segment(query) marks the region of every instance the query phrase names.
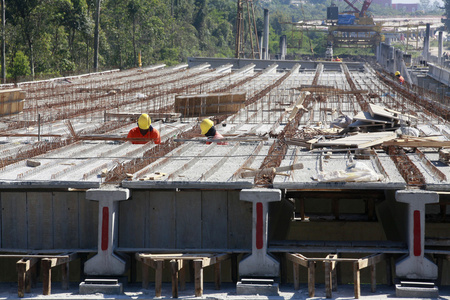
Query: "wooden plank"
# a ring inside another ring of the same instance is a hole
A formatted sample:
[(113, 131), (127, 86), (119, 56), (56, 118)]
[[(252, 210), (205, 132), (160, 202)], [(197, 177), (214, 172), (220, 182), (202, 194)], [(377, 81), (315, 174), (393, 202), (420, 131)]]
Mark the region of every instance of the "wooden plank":
[(296, 291), (300, 289), (300, 265), (294, 262), (293, 265), (293, 274), (294, 288)]
[(86, 200), (84, 192), (79, 192), (79, 226), (80, 248), (97, 248), (98, 240), (98, 226), (99, 214), (98, 201)]
[(326, 298), (332, 298), (332, 286), (331, 269), (332, 269), (331, 262), (325, 262), (324, 264), (325, 280), (325, 284)]
[(385, 260), (385, 254), (375, 254), (359, 259), (358, 260), (358, 265), (359, 269), (362, 269), (380, 262), (384, 260)]
[(75, 192), (53, 192), (53, 198), (54, 224), (53, 222), (54, 230), (54, 247), (57, 249), (68, 249), (72, 248), (75, 249), (80, 248), (79, 241), (78, 221), (79, 219), (79, 205), (78, 201), (79, 193)]
[(23, 260), (16, 262), (16, 267), (18, 275), (18, 297), (23, 298), (25, 293), (26, 275), (27, 270), (27, 266), (28, 262)]
[(203, 293), (203, 260), (194, 260), (195, 283), (195, 296), (198, 297), (202, 297)]
[(216, 290), (220, 290), (221, 286), (221, 265), (222, 265), (220, 261), (214, 265), (214, 274), (215, 288)]
[(308, 291), (309, 297), (314, 297), (315, 295), (315, 268), (316, 262), (314, 261), (309, 261), (308, 264)]
[[(20, 260), (16, 263), (16, 267), (18, 275), (18, 297), (24, 297), (25, 289), (29, 292), (31, 285), (31, 281), (28, 281), (28, 285), (27, 283), (27, 276), (31, 275), (29, 274), (31, 269), (35, 267), (35, 265), (39, 262), (39, 258), (33, 258), (29, 259), (25, 258)], [(28, 279), (29, 280), (30, 280), (29, 276)]]
[(171, 260), (170, 263), (171, 267), (172, 283), (172, 298), (178, 298), (178, 278), (179, 264), (178, 260)]
[(146, 221), (148, 209), (148, 202), (149, 192), (147, 191), (135, 190), (137, 191), (133, 191), (133, 199), (126, 201), (119, 201), (119, 212), (120, 210), (119, 219), (119, 244), (124, 247), (136, 247), (145, 248), (145, 236), (147, 228), (146, 225)]
[(176, 208), (176, 248), (182, 249), (195, 248), (201, 248), (202, 243), (201, 238), (202, 229), (201, 208), (202, 203), (201, 198), (202, 196), (200, 191), (185, 191), (176, 193), (176, 200), (175, 204)]
[(155, 274), (155, 296), (157, 297), (161, 297), (162, 289), (162, 277), (163, 263), (165, 263), (161, 260), (154, 262), (156, 263)]
[(391, 109), (376, 105), (369, 103), (369, 110), (371, 114), (371, 115), (375, 117), (376, 115), (387, 118), (395, 120), (398, 120), (417, 119), (417, 117), (399, 112)]
[(43, 283), (43, 295), (50, 295), (51, 293), (51, 269), (53, 264), (57, 262), (55, 258), (49, 259), (45, 259), (45, 258), (41, 260), (42, 273), (43, 277), (42, 279)]
[(50, 249), (54, 248), (54, 239), (53, 216), (52, 193), (48, 192), (27, 192), (27, 210), (28, 232), (28, 249)]
[[(333, 274), (335, 274), (335, 271), (336, 261), (327, 261), (324, 263), (325, 271), (325, 281), (326, 295), (327, 299), (332, 297), (333, 283)], [(337, 254), (330, 254), (328, 255), (327, 255), (326, 259), (338, 259)]]
[(395, 140), (384, 141), (381, 146), (388, 146), (409, 147), (422, 147), (437, 148), (450, 147), (450, 141), (437, 141), (425, 140), (413, 139), (415, 140), (407, 139), (399, 139)]
[(213, 114), (224, 114), (235, 113), (241, 109), (244, 108), (246, 99), (246, 93), (223, 93), (221, 94), (188, 95), (177, 95), (175, 98), (175, 103), (174, 110), (184, 116), (207, 116)]
[(375, 264), (370, 266), (371, 280), (371, 292), (374, 293), (376, 292), (376, 266)]
[(286, 253), (286, 258), (291, 261), (302, 266), (307, 267), (308, 267), (308, 261), (309, 259), (302, 255), (297, 253), (296, 254), (290, 253)]
[(360, 148), (364, 148), (381, 144), (383, 144), (387, 141), (392, 140), (396, 138), (396, 132), (373, 132), (371, 133), (362, 133), (347, 137), (333, 140), (329, 141), (320, 142), (313, 144), (313, 148), (328, 146)]
[(28, 249), (28, 241), (27, 234), (28, 234), (26, 218), (26, 192), (3, 192), (0, 194), (1, 198), (1, 213), (2, 217), (1, 222), (1, 244), (3, 248), (20, 249)]
[[(176, 215), (175, 196), (176, 192), (172, 191), (150, 191), (148, 195), (148, 208), (146, 216), (145, 245), (146, 248), (167, 248), (172, 249), (176, 248)], [(160, 225), (164, 223), (164, 227)]]
[(147, 264), (143, 263), (142, 264), (141, 268), (142, 274), (142, 288), (144, 289), (148, 289), (149, 279), (149, 268)]
[(252, 202), (243, 201), (239, 200), (239, 191), (228, 191), (228, 239), (228, 249), (252, 249)]
[(228, 205), (228, 191), (202, 191), (201, 194), (202, 201), (201, 202), (201, 217), (202, 221), (201, 236), (202, 242), (201, 247), (209, 249), (220, 248), (227, 248), (227, 239), (225, 238), (228, 234), (227, 230), (228, 228), (228, 215), (227, 211)]
[(390, 120), (386, 120), (381, 117), (373, 116), (368, 112), (360, 112), (354, 116), (353, 119), (356, 120), (373, 124), (388, 124), (392, 126), (394, 125), (394, 122)]
[(360, 271), (358, 262), (354, 262), (353, 265), (354, 286), (354, 294), (356, 299), (359, 299), (360, 297)]
[(69, 289), (70, 277), (70, 268), (69, 263), (63, 263), (61, 266), (61, 273), (62, 285), (62, 289), (67, 290)]

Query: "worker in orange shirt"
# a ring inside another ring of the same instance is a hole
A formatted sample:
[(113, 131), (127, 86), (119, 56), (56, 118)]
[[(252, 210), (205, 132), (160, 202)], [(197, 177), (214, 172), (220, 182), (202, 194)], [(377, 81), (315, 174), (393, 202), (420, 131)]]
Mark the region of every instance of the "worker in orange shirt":
[[(223, 139), (224, 137), (215, 129), (213, 121), (209, 119), (205, 119), (200, 123), (201, 133), (203, 135), (204, 135), (210, 139), (218, 140), (219, 139)], [(218, 145), (227, 145), (227, 142), (217, 142)], [(211, 144), (211, 142), (207, 142), (206, 144)]]
[(136, 138), (145, 139), (147, 140), (140, 140), (130, 141), (134, 144), (144, 144), (148, 142), (152, 141), (156, 144), (160, 144), (161, 140), (159, 131), (151, 126), (151, 119), (148, 114), (143, 113), (139, 118), (137, 123), (138, 127), (136, 127), (130, 130), (127, 136), (127, 138), (131, 139)]
[(397, 77), (400, 84), (400, 85), (404, 85), (402, 84), (406, 81), (405, 80), (398, 70), (397, 72), (396, 70), (395, 75)]

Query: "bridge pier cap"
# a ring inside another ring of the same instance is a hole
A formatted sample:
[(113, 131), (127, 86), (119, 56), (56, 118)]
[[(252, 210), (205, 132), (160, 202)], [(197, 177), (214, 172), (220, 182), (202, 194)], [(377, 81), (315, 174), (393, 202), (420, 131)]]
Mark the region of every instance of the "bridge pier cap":
[(439, 203), (439, 196), (435, 191), (413, 190), (401, 190), (396, 192), (396, 201), (408, 204), (407, 205), (407, 230), (406, 234), (409, 253), (398, 261), (396, 263), (396, 275), (401, 278), (416, 279), (437, 279), (438, 275), (438, 268), (436, 264), (424, 256), (425, 224), (425, 205), (431, 203)]
[(279, 277), (279, 262), (267, 252), (268, 220), (268, 203), (282, 200), (281, 199), (281, 190), (275, 189), (243, 189), (240, 193), (240, 200), (245, 201), (253, 202), (252, 219), (252, 253), (241, 261), (239, 264), (239, 274), (241, 278), (244, 277), (268, 277)]
[(123, 275), (127, 269), (127, 262), (121, 257), (114, 253), (114, 249), (118, 246), (118, 224), (119, 206), (117, 202), (127, 200), (130, 196), (130, 192), (128, 189), (114, 188), (106, 188), (102, 189), (91, 189), (86, 192), (86, 199), (90, 200), (99, 201), (98, 230), (98, 250), (97, 254), (87, 261), (84, 266), (85, 275)]

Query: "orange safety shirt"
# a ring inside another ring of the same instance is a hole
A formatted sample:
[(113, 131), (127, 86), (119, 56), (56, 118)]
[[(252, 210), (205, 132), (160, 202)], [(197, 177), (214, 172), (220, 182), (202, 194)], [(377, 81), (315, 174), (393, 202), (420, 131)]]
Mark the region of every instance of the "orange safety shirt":
[[(224, 138), (217, 130), (215, 134), (211, 139), (215, 140), (222, 139)], [(217, 142), (218, 145), (227, 145), (229, 144), (225, 141), (223, 142)], [(207, 145), (208, 143), (208, 145), (212, 143), (213, 142), (206, 142)]]
[(404, 81), (405, 83), (405, 78), (404, 80), (403, 76), (400, 75), (398, 78), (400, 84), (403, 85)]
[(127, 138), (143, 138), (148, 139), (148, 141), (142, 140), (144, 141), (131, 141), (133, 145), (134, 144), (144, 144), (150, 141), (151, 139), (156, 144), (160, 144), (161, 140), (159, 131), (155, 128), (154, 127), (152, 131), (148, 130), (146, 134), (143, 136), (140, 131), (139, 127), (135, 127), (128, 132)]

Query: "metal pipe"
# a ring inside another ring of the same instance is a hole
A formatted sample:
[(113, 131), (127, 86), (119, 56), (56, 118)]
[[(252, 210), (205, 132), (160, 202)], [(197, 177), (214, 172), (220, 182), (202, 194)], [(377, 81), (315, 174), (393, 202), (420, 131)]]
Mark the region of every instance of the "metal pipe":
[(285, 60), (286, 52), (286, 35), (282, 35), (281, 37), (280, 35), (280, 60)]
[(263, 59), (264, 59), (268, 60), (269, 58), (269, 17), (269, 11), (268, 9), (264, 9), (264, 47), (263, 45), (264, 50)]

